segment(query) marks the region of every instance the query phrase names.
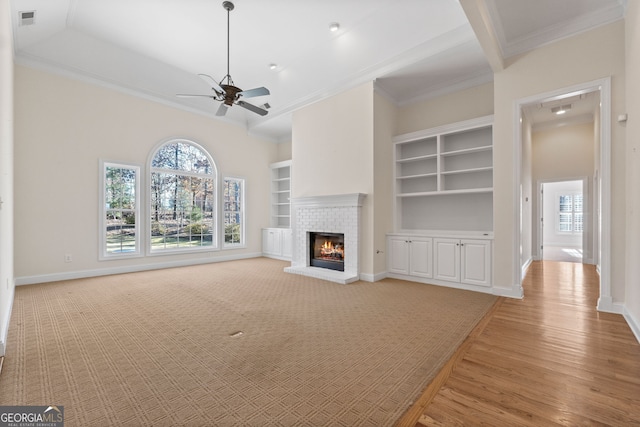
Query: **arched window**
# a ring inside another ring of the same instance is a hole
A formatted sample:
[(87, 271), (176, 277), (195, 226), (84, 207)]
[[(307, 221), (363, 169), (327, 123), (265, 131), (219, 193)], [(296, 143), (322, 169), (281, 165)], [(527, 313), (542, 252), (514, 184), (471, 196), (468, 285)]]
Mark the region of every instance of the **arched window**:
[(152, 156), (150, 167), (150, 252), (155, 253), (165, 251), (208, 249), (217, 247), (216, 188), (217, 169), (214, 162), (205, 150), (194, 143), (186, 140), (172, 140), (161, 145)]

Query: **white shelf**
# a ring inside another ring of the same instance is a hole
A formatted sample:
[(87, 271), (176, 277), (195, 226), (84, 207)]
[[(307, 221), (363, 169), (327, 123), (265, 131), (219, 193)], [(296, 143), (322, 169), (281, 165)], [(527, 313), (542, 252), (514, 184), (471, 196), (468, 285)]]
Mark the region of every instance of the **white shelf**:
[(492, 151), (492, 145), (488, 145), (490, 146), (483, 146), (466, 149), (451, 151), (445, 151), (440, 154), (440, 156), (444, 157), (457, 155), (475, 153), (487, 151)]
[(443, 175), (462, 174), (480, 172), (487, 171), (491, 171), (494, 169), (491, 167), (481, 167), (479, 168), (464, 169), (458, 170), (447, 171), (443, 171), (439, 174)]
[(396, 178), (398, 179), (412, 179), (417, 178), (428, 177), (437, 176), (437, 173), (428, 173), (426, 174), (421, 174), (405, 176), (400, 176)]
[(291, 207), (290, 203), (291, 185), (291, 161), (285, 161), (272, 164), (271, 169), (271, 226), (279, 228), (290, 228)]
[(395, 229), (419, 230), (427, 228), (456, 230), (493, 229), (493, 156), (492, 115), (475, 119), (398, 136), (394, 140), (394, 175)]
[(397, 197), (418, 197), (429, 196), (452, 195), (470, 194), (487, 193), (492, 193), (494, 188), (490, 188), (463, 189), (461, 190), (447, 190), (433, 191), (410, 193), (401, 193), (397, 194)]
[(437, 158), (438, 154), (429, 154), (431, 155), (426, 155), (408, 158), (404, 158), (400, 159), (397, 160), (398, 163), (402, 163), (418, 161), (424, 160)]

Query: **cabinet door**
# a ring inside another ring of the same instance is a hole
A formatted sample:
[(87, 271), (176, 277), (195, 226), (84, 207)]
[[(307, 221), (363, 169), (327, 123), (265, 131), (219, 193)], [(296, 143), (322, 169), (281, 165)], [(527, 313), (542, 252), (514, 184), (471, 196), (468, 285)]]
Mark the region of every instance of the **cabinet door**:
[(489, 241), (477, 240), (461, 240), (461, 282), (471, 284), (485, 286), (490, 286), (491, 278), (491, 246)]
[(408, 237), (388, 237), (388, 257), (389, 267), (388, 265), (389, 272), (399, 274), (409, 274), (409, 248)]
[(454, 239), (435, 238), (433, 241), (434, 243), (434, 276), (436, 279), (459, 282), (460, 280), (460, 240)]
[(282, 256), (290, 259), (292, 256), (292, 243), (293, 245), (292, 229), (281, 229), (282, 247)]
[(281, 234), (280, 230), (276, 229), (263, 229), (263, 253), (267, 255), (282, 256), (282, 241)]
[(409, 261), (409, 275), (427, 278), (432, 278), (433, 274), (432, 263), (433, 265), (432, 244), (432, 238), (411, 238), (409, 245), (410, 260)]

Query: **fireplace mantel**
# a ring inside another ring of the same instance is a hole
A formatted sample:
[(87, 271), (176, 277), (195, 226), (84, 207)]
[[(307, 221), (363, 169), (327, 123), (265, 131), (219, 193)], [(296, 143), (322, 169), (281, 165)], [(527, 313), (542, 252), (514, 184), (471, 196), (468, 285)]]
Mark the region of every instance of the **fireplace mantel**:
[[(286, 272), (318, 278), (344, 284), (359, 280), (361, 219), (361, 208), (366, 194), (360, 193), (344, 194), (295, 198), (291, 199), (292, 211), (292, 221), (293, 245), (292, 262), (290, 267), (285, 268)], [(309, 243), (309, 236), (310, 232), (344, 233), (345, 249), (344, 273), (317, 267), (311, 267), (308, 247)]]
[(332, 207), (361, 207), (366, 194), (360, 193), (353, 193), (351, 194), (331, 195), (294, 198), (291, 199), (291, 203), (297, 207), (317, 208)]

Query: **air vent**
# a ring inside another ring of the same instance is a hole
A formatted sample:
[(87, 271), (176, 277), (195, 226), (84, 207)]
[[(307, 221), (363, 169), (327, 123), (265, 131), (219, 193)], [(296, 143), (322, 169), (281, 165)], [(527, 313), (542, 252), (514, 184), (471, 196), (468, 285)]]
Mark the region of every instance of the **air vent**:
[(35, 10), (33, 11), (20, 11), (19, 13), (20, 21), (19, 19), (19, 24), (20, 26), (24, 26), (33, 25), (35, 22)]

